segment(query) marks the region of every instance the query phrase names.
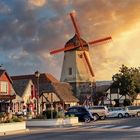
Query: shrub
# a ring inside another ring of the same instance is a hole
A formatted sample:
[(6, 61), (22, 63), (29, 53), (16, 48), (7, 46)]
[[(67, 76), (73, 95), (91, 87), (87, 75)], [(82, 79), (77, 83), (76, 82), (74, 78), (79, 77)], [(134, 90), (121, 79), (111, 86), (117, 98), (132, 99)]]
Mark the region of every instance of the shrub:
[(47, 116), (43, 115), (38, 115), (40, 116), (37, 116), (33, 119), (47, 119)]
[(58, 113), (57, 111), (57, 118), (64, 118), (65, 116), (63, 111), (59, 111)]
[(131, 105), (131, 101), (129, 99), (125, 99), (123, 103), (124, 106), (128, 106)]
[[(48, 110), (43, 112), (43, 116), (44, 116), (48, 119), (52, 118), (51, 117), (51, 110)], [(57, 117), (57, 113), (54, 109), (53, 111), (53, 118), (56, 118)]]
[(114, 99), (115, 103), (115, 107), (119, 107), (120, 106), (119, 99)]
[(14, 123), (15, 122), (20, 122), (24, 121), (23, 117), (19, 116), (20, 117), (15, 116), (14, 115), (12, 119)]

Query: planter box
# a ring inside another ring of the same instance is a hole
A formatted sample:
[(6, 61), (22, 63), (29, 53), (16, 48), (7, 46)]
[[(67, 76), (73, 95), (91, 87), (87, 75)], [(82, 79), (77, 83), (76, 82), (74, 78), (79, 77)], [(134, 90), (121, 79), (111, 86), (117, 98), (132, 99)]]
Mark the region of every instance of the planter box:
[(74, 117), (70, 118), (62, 119), (64, 118), (53, 119), (49, 119), (43, 120), (39, 119), (41, 120), (38, 119), (27, 121), (27, 126), (55, 126), (68, 125), (72, 125), (80, 123), (78, 122), (78, 118), (77, 117)]
[(0, 126), (0, 133), (2, 132), (6, 133), (5, 132), (13, 131), (24, 130), (26, 129), (26, 122), (14, 122), (12, 123), (1, 123)]
[(78, 117), (73, 117), (69, 118), (65, 118), (64, 120), (64, 124), (78, 124), (79, 122), (78, 121)]

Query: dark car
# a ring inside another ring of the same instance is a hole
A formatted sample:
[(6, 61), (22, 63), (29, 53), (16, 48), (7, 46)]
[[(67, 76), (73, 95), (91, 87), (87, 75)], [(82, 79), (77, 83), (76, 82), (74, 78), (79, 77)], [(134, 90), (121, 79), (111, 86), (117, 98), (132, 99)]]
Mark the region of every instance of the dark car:
[(64, 114), (67, 116), (73, 116), (71, 115), (78, 117), (79, 121), (90, 122), (92, 119), (93, 121), (93, 116), (92, 115), (88, 110), (87, 108), (79, 106), (74, 106), (69, 108), (68, 108), (66, 113)]

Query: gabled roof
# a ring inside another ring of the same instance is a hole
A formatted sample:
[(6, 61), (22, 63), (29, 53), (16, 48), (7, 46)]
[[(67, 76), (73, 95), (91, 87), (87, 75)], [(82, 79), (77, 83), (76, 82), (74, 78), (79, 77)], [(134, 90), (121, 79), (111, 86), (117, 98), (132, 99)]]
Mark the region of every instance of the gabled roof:
[[(42, 82), (40, 83), (45, 82), (51, 82), (55, 83), (59, 82), (57, 79), (50, 74), (46, 73), (41, 73), (39, 77), (39, 83)], [(28, 74), (30, 75), (25, 75), (11, 76), (12, 79), (15, 80), (27, 79), (31, 79), (35, 85), (37, 78), (36, 80), (35, 74)]]
[(23, 96), (26, 89), (30, 81), (30, 79), (22, 79), (20, 80), (13, 80), (13, 86), (17, 94), (21, 97)]
[(6, 71), (7, 70), (0, 69), (0, 78), (4, 73), (12, 84), (12, 80)]
[(73, 94), (70, 84), (66, 83), (61, 83), (63, 82), (59, 83), (53, 83), (53, 87), (55, 92), (62, 101), (67, 102), (78, 102), (79, 100), (74, 96), (73, 95)]
[(97, 81), (96, 84), (96, 92), (105, 92), (109, 89), (113, 82), (111, 81)]
[(6, 71), (1, 69), (0, 69), (0, 76)]

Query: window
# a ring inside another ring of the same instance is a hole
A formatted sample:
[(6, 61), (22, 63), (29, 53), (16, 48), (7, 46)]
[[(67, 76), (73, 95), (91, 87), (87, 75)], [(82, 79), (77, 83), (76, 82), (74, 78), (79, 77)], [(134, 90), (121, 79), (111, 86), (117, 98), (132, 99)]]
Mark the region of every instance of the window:
[(71, 108), (67, 111), (73, 113), (74, 113), (78, 112), (76, 108)]
[(69, 71), (69, 75), (72, 75), (72, 68), (70, 66)]
[(2, 81), (0, 83), (0, 92), (3, 93), (7, 93), (8, 91), (8, 82)]
[(78, 108), (78, 112), (85, 112), (87, 111), (83, 108)]

